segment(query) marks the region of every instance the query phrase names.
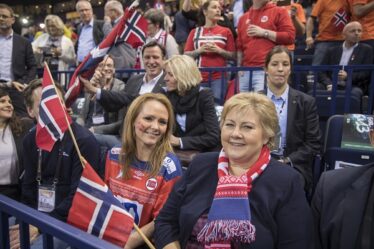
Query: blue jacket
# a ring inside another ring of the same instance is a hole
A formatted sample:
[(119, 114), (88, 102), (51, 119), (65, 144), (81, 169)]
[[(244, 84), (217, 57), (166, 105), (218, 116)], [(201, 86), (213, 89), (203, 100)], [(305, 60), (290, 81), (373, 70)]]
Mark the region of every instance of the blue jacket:
[[(70, 135), (67, 130), (64, 135), (63, 155), (62, 157), (56, 192), (55, 209), (49, 214), (59, 220), (66, 221), (70, 207), (82, 173), (82, 166)], [(22, 184), (22, 202), (34, 208), (37, 208), (38, 200), (38, 185), (36, 180), (37, 174), (38, 152), (35, 139), (36, 129), (34, 128), (24, 137), (23, 146), (24, 174)], [(73, 131), (82, 155), (97, 172), (99, 165), (99, 159), (100, 151), (98, 143), (91, 132), (75, 123), (71, 125)], [(47, 185), (51, 185), (55, 175), (61, 141), (57, 141), (51, 152), (43, 151), (42, 158), (42, 180), (41, 184)]]
[[(249, 194), (252, 222), (256, 228), (256, 241), (250, 244), (242, 244), (240, 248), (267, 249), (300, 249), (309, 248), (312, 243), (313, 228), (311, 211), (305, 197), (300, 174), (291, 168), (272, 159), (267, 168), (260, 177), (255, 180), (252, 190)], [(156, 248), (161, 248), (174, 241), (180, 241), (181, 248), (185, 248), (194, 226), (201, 215), (208, 212), (213, 200), (218, 181), (217, 168), (218, 152), (213, 152), (197, 155), (179, 182), (177, 182), (166, 203), (156, 219), (155, 224), (155, 236)]]

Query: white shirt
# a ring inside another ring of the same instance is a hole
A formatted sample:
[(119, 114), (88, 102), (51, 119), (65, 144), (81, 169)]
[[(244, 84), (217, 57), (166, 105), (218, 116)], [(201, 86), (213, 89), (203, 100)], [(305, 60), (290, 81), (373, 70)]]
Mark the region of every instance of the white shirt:
[(143, 83), (140, 89), (139, 94), (140, 95), (147, 93), (153, 92), (152, 91), (153, 89), (163, 74), (163, 71), (161, 71), (159, 75), (152, 79), (148, 82), (146, 80), (146, 74), (143, 78)]
[(6, 36), (4, 36), (0, 35), (0, 66), (1, 64), (0, 71), (0, 80), (4, 80), (9, 81), (14, 80), (14, 78), (12, 70), (11, 71), (12, 65), (12, 60), (13, 40), (13, 30), (10, 35)]
[(340, 60), (339, 65), (344, 66), (348, 65), (354, 49), (358, 46), (358, 43), (357, 43), (353, 46), (349, 48), (346, 48), (346, 46), (345, 41), (342, 46), (343, 50), (342, 55)]
[(18, 180), (18, 160), (16, 148), (12, 133), (9, 126), (6, 129), (3, 138), (3, 129), (0, 129), (0, 185), (16, 184)]

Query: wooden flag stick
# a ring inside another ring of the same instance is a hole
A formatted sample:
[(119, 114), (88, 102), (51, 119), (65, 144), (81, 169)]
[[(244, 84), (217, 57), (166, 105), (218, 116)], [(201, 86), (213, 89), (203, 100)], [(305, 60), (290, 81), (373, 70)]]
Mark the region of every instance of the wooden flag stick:
[[(78, 145), (70, 124), (66, 114), (64, 113), (65, 120), (68, 126), (68, 129), (72, 139), (74, 145), (77, 152), (79, 158), (81, 162), (82, 167), (85, 168), (85, 164), (83, 160), (81, 159), (83, 158)], [(60, 96), (56, 87), (54, 80), (52, 76), (49, 68), (47, 63), (45, 61), (44, 64), (52, 81), (53, 86), (56, 92), (61, 105), (64, 107), (65, 105)]]
[(155, 249), (155, 247), (153, 245), (141, 230), (134, 222), (133, 224), (135, 229), (139, 234), (145, 242), (150, 249)]

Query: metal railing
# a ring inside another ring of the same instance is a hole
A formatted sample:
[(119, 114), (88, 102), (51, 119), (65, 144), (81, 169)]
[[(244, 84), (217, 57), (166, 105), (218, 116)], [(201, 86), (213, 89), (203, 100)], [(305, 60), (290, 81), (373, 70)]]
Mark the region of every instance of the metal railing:
[(43, 241), (43, 248), (48, 249), (53, 248), (53, 236), (65, 242), (74, 248), (97, 249), (118, 249), (119, 247), (98, 238), (78, 229), (58, 220), (18, 202), (0, 194), (0, 248), (5, 249), (10, 249), (9, 226), (9, 217), (14, 216), (17, 220), (19, 224), (20, 248), (25, 249), (30, 248), (29, 225), (30, 224), (38, 228), (42, 231)]

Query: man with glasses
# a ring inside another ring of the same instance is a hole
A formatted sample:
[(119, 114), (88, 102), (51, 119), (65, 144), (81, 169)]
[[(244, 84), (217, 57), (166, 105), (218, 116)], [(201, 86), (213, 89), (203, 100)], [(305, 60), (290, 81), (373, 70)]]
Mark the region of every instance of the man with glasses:
[(27, 112), (24, 103), (22, 92), (25, 87), (25, 85), (35, 78), (36, 74), (36, 64), (32, 48), (30, 42), (26, 39), (17, 34), (14, 33), (12, 26), (15, 21), (14, 13), (11, 7), (5, 4), (0, 4), (0, 82), (0, 86), (7, 89), (11, 98), (16, 113), (21, 116), (27, 116)]

